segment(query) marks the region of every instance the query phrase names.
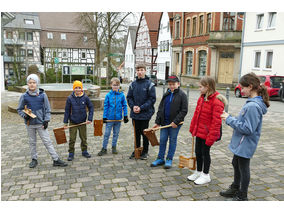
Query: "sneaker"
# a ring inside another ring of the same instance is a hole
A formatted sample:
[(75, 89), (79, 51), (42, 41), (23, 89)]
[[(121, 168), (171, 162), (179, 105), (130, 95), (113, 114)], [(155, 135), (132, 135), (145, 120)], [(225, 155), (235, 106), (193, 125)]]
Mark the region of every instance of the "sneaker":
[(208, 183), (211, 181), (210, 175), (208, 174), (206, 174), (202, 172), (199, 178), (194, 181), (194, 182), (196, 185), (200, 185)]
[(107, 154), (107, 149), (102, 148), (100, 152), (99, 151), (98, 156), (102, 156), (106, 154)]
[(194, 181), (200, 177), (201, 173), (202, 172), (196, 171), (191, 175), (186, 178), (190, 181)]
[(36, 167), (38, 163), (36, 159), (32, 159), (32, 160), (29, 165), (29, 168), (35, 168)]
[(165, 163), (164, 159), (157, 158), (154, 162), (152, 162), (150, 166), (152, 167), (156, 167), (160, 165), (164, 165)]
[(232, 183), (226, 191), (221, 191), (219, 194), (224, 197), (226, 197), (233, 198), (239, 191), (239, 186), (237, 186), (233, 184)]
[(68, 159), (66, 160), (71, 161), (74, 159), (74, 153), (69, 153)]
[(83, 156), (87, 158), (91, 158), (91, 156), (87, 151), (83, 151), (82, 153), (82, 157)]
[(113, 146), (112, 149), (112, 154), (118, 154), (117, 149), (116, 151), (116, 146)]
[(63, 161), (59, 159), (57, 161), (53, 161), (53, 166), (57, 166), (64, 167), (69, 165)]
[(146, 153), (142, 154), (141, 153), (140, 159), (143, 160), (147, 160), (148, 158), (148, 154)]
[(134, 159), (135, 156), (134, 151), (129, 158), (130, 159)]
[(238, 192), (233, 198), (233, 201), (248, 201), (247, 194), (247, 193), (239, 191)]
[(168, 159), (167, 158), (164, 166), (164, 169), (170, 169), (172, 166), (172, 160)]

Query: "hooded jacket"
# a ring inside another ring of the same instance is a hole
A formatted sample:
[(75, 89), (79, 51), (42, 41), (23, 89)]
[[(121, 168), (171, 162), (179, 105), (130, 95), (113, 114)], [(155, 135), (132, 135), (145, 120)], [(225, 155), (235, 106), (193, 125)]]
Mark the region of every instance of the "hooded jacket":
[(249, 98), (246, 103), (242, 108), (240, 112), (238, 117), (233, 117), (230, 115), (226, 118), (226, 123), (234, 129), (231, 141), (229, 145), (229, 148), (235, 155), (246, 158), (252, 158), (253, 154), (255, 153), (260, 136), (261, 132), (263, 115), (267, 113), (267, 107), (263, 101), (262, 97), (258, 96), (253, 98)]
[[(141, 79), (140, 79), (136, 77), (136, 80), (130, 84), (127, 96), (127, 101), (129, 106), (131, 110), (130, 116), (132, 119), (139, 120), (150, 120), (155, 111), (154, 106), (154, 105), (156, 101), (156, 93), (154, 84), (149, 80), (149, 77), (145, 76), (145, 78)], [(141, 110), (140, 113), (134, 113), (133, 111), (133, 107), (135, 106), (139, 106)]]
[(87, 118), (87, 113), (86, 106), (89, 110), (88, 121), (92, 121), (93, 117), (94, 108), (92, 103), (87, 95), (85, 95), (85, 93), (81, 96), (76, 96), (74, 92), (67, 98), (66, 103), (64, 117), (64, 123), (68, 123), (68, 119), (69, 120), (73, 123), (77, 124), (85, 122)]
[[(27, 105), (27, 108), (32, 110), (32, 113), (36, 115), (38, 117), (34, 118), (30, 118), (30, 125), (43, 124), (44, 121), (50, 121), (51, 115), (50, 105), (46, 94), (42, 88), (38, 89), (38, 92), (31, 92), (28, 90), (20, 97), (19, 104), (17, 110), (18, 114), (22, 117), (24, 118), (25, 114), (22, 110), (24, 109), (25, 105)], [(26, 119), (24, 123), (27, 123)]]
[(221, 117), (220, 117), (223, 112), (225, 106), (227, 102), (226, 98), (222, 95), (217, 92), (217, 91), (211, 95), (207, 98), (206, 102), (203, 95), (202, 94), (198, 100), (197, 104), (190, 126), (190, 131), (192, 135), (200, 138), (206, 140), (205, 143), (208, 146), (212, 146), (216, 140), (217, 141), (220, 137), (220, 130), (222, 122)]
[(103, 118), (107, 118), (109, 120), (121, 120), (122, 118), (122, 112), (124, 112), (124, 116), (127, 116), (127, 105), (124, 93), (122, 92), (116, 92), (112, 90), (110, 92), (106, 94), (104, 102), (104, 109)]

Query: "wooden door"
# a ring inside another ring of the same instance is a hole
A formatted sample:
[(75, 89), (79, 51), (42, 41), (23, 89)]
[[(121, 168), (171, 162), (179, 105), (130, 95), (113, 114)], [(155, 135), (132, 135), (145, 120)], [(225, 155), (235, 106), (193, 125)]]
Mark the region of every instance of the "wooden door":
[(221, 53), (220, 54), (219, 62), (218, 77), (218, 83), (231, 84), (232, 84), (233, 79), (234, 63), (234, 53), (228, 52), (223, 52)]

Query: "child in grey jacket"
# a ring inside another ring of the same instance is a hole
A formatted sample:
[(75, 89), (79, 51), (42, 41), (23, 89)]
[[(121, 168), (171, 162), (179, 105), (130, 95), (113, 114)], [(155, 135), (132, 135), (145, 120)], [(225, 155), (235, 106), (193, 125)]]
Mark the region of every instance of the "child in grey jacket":
[[(46, 148), (51, 156), (53, 160), (53, 166), (59, 166), (63, 167), (68, 165), (60, 159), (54, 148), (52, 143), (47, 129), (50, 118), (50, 107), (47, 95), (46, 94), (43, 89), (38, 89), (39, 79), (36, 74), (32, 74), (27, 77), (28, 90), (20, 97), (19, 104), (17, 110), (19, 115), (24, 118), (29, 139), (29, 143), (31, 154), (32, 161), (29, 165), (30, 168), (35, 168), (38, 164), (37, 160), (36, 141), (36, 131), (39, 135)], [(32, 113), (36, 115), (36, 118), (32, 118), (22, 111), (26, 104), (27, 108), (32, 110)]]

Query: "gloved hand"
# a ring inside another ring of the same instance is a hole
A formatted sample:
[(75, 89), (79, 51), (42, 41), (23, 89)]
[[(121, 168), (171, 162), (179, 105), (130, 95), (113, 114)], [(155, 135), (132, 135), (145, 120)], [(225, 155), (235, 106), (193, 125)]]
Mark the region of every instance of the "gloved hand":
[(128, 116), (124, 116), (124, 123), (127, 123), (129, 121)]
[(46, 129), (48, 126), (48, 121), (44, 121), (43, 124), (44, 129)]
[(103, 123), (108, 123), (105, 121), (109, 120), (107, 118), (103, 118)]
[(27, 114), (25, 114), (24, 117), (25, 120), (27, 121), (31, 119), (31, 117)]

